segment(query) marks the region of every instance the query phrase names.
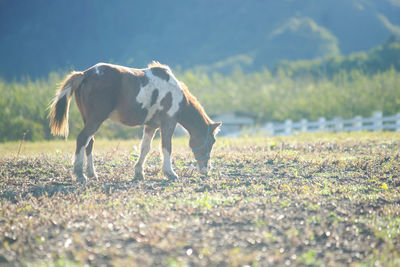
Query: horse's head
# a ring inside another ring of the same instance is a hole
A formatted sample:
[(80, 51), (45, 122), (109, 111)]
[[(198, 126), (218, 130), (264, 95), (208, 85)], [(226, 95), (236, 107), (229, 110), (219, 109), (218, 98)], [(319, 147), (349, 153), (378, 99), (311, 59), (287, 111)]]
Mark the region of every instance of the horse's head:
[(201, 174), (207, 175), (207, 174), (211, 167), (210, 156), (212, 148), (216, 140), (215, 137), (218, 131), (219, 126), (223, 123), (217, 121), (216, 123), (212, 123), (207, 126), (207, 130), (206, 134), (201, 135), (197, 136), (198, 135), (191, 136), (190, 141), (190, 146), (194, 154), (195, 158), (197, 162), (198, 169)]

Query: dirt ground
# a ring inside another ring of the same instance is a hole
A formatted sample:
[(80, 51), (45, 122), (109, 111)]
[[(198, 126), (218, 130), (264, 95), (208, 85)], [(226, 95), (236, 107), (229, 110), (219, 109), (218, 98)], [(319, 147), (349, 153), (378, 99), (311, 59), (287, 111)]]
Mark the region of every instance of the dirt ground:
[(49, 152), (0, 155), (0, 265), (64, 265), (167, 266), (338, 266), (343, 265), (400, 266), (400, 135), (395, 133), (359, 133), (298, 136), (277, 138), (262, 138), (218, 139), (212, 155), (213, 171), (206, 177), (199, 175), (195, 168), (193, 156), (185, 142), (174, 142), (173, 165), (180, 178), (173, 182), (163, 177), (160, 170), (162, 160), (157, 146), (150, 152), (145, 171), (145, 181), (133, 181), (133, 166), (138, 155), (137, 149), (116, 147), (95, 148), (95, 165), (100, 178), (96, 181), (90, 181), (85, 188), (76, 183), (72, 175), (71, 152)]

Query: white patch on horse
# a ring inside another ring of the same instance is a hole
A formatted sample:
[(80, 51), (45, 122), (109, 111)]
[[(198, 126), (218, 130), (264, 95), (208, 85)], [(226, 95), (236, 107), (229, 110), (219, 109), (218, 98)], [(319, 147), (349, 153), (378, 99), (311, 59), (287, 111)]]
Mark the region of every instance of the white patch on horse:
[(83, 168), (83, 164), (84, 158), (85, 146), (82, 146), (78, 154), (75, 155), (74, 168), (75, 170), (79, 170), (80, 172)]
[(163, 168), (164, 172), (168, 173), (169, 174), (174, 174), (174, 172), (172, 168), (171, 159), (169, 151), (167, 149), (163, 148), (162, 150), (163, 154)]
[[(81, 148), (79, 152), (76, 155), (75, 153), (74, 169), (77, 170), (82, 171), (83, 167), (84, 159), (84, 154), (85, 150), (88, 145), (90, 141), (93, 137), (93, 134), (91, 137), (90, 135), (86, 142)], [(93, 161), (91, 164), (93, 165)], [(88, 159), (91, 160), (93, 159)]]
[[(172, 99), (172, 103), (170, 109), (165, 111), (171, 118), (178, 111), (180, 102), (183, 100), (183, 94), (182, 89), (179, 84), (177, 80), (170, 70), (168, 68), (168, 73), (170, 77), (169, 81), (166, 81), (152, 74), (151, 69), (145, 69), (145, 74), (148, 78), (149, 82), (146, 86), (142, 87), (139, 93), (136, 98), (136, 101), (142, 105), (142, 108), (148, 109), (148, 112), (144, 122), (145, 123), (151, 120), (156, 112), (163, 110), (163, 106), (161, 104), (162, 99), (169, 93), (171, 93)], [(151, 100), (153, 91), (158, 89), (158, 97), (156, 102), (151, 106)]]
[(91, 152), (88, 156), (87, 154), (87, 173), (91, 176), (96, 176), (96, 172), (95, 172), (93, 160), (92, 154)]
[(97, 63), (94, 67), (95, 73), (98, 75), (102, 75), (104, 70), (103, 66), (112, 66), (112, 64), (105, 63), (99, 62), (101, 63)]

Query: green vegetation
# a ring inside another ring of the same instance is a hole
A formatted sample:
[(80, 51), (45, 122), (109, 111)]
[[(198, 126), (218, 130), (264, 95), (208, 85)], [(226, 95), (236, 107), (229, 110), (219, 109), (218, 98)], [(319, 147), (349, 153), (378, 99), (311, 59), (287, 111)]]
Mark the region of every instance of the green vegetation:
[[(287, 63), (283, 64), (274, 72), (267, 70), (251, 73), (246, 73), (239, 68), (226, 75), (193, 69), (177, 72), (178, 78), (185, 82), (193, 93), (205, 107), (210, 115), (233, 110), (252, 112), (258, 116), (260, 122), (282, 120), (289, 118), (296, 120), (303, 118), (312, 120), (322, 116), (329, 118), (337, 116), (348, 118), (359, 115), (364, 116), (370, 116), (373, 112), (379, 110), (388, 116), (400, 112), (400, 43), (392, 41), (366, 53), (360, 53), (345, 57), (334, 57), (327, 60), (325, 65), (318, 61), (308, 61)], [(57, 84), (61, 82), (65, 74), (51, 73), (47, 79), (38, 79), (34, 81), (27, 79), (20, 82), (10, 82), (0, 81), (0, 143), (9, 140), (20, 140), (26, 132), (25, 140), (32, 140), (50, 139), (47, 115), (47, 107), (57, 88)], [(99, 133), (99, 137), (116, 138), (129, 138), (136, 137), (139, 131), (107, 122), (102, 127)], [(70, 114), (70, 127), (71, 139), (77, 135), (82, 126), (80, 115), (73, 99)], [(327, 75), (322, 75), (325, 68)]]
[(396, 41), (396, 36), (391, 36), (384, 44), (366, 52), (362, 52), (354, 53), (347, 57), (341, 56), (328, 56), (313, 60), (306, 60), (293, 62), (285, 61), (278, 64), (277, 69), (286, 73), (292, 77), (296, 77), (309, 76), (323, 78), (327, 77), (331, 78), (341, 72), (349, 72), (357, 70), (369, 75), (373, 75), (380, 72), (384, 72), (392, 68), (399, 70), (400, 68), (400, 42)]
[(248, 111), (252, 112), (258, 116), (261, 122), (276, 120), (283, 120), (289, 118), (296, 120), (303, 118), (314, 120), (321, 116), (332, 118), (336, 116), (347, 118), (359, 115), (364, 116), (371, 116), (373, 111), (381, 110), (386, 114), (394, 114), (400, 111), (400, 76), (398, 71), (393, 68), (384, 72), (371, 75), (367, 75), (357, 69), (347, 72), (343, 71), (336, 74), (330, 79), (323, 79), (310, 77), (294, 78), (282, 71), (273, 76), (267, 69), (262, 72), (247, 74), (238, 69), (229, 76), (217, 74), (209, 76), (205, 74), (186, 72), (180, 77), (200, 100), (209, 112), (214, 113), (233, 110)]
[(199, 176), (186, 137), (174, 140), (174, 165), (181, 178), (173, 182), (166, 180), (161, 172), (158, 145), (150, 152), (144, 181), (132, 181), (134, 174), (132, 154), (136, 153), (139, 140), (99, 141), (95, 151), (95, 162), (99, 176), (99, 181), (89, 181), (87, 188), (80, 187), (71, 176), (74, 141), (49, 141), (23, 144), (23, 153), (17, 158), (18, 142), (0, 144), (0, 265), (66, 266), (84, 265), (177, 266), (305, 266), (400, 266), (400, 186), (399, 133), (380, 132), (366, 133), (353, 133), (300, 135), (291, 137), (219, 139), (212, 154), (214, 168), (208, 177)]

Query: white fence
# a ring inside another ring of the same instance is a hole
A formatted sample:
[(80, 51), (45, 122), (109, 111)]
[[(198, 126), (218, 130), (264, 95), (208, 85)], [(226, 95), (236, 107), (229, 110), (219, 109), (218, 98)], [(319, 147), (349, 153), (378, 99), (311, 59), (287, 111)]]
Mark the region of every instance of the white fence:
[(336, 118), (332, 120), (327, 120), (322, 117), (315, 121), (307, 121), (305, 118), (297, 122), (288, 119), (283, 123), (267, 123), (259, 129), (271, 136), (278, 135), (291, 135), (295, 133), (300, 133), (324, 131), (329, 132), (356, 131), (368, 130), (373, 131), (388, 130), (400, 132), (400, 112), (393, 116), (383, 116), (382, 112), (374, 112), (372, 117), (368, 118), (362, 118), (361, 116), (357, 116), (351, 119), (346, 119)]

